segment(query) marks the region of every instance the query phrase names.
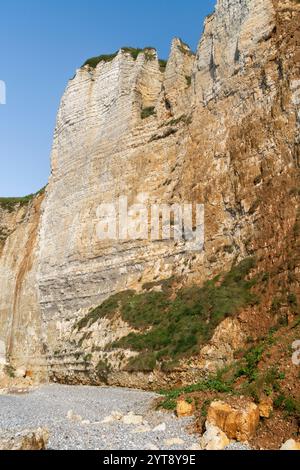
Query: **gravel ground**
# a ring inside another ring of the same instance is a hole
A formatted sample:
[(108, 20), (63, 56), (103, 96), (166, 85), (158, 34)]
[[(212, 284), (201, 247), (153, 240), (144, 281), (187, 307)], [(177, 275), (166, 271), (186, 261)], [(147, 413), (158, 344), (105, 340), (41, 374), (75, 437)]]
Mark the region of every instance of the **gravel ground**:
[(227, 451), (250, 451), (252, 450), (250, 446), (249, 448), (249, 445), (237, 442), (231, 444), (224, 449)]
[[(153, 400), (158, 397), (154, 393), (116, 388), (86, 387), (80, 386), (74, 387), (59, 385), (48, 385), (26, 394), (0, 395), (0, 429), (7, 430), (13, 430), (34, 429), (38, 427), (47, 427), (51, 435), (49, 445), (50, 449), (73, 450), (79, 449), (110, 450), (135, 450), (139, 449), (152, 450), (196, 450), (199, 445), (199, 436), (188, 433), (186, 429), (193, 419), (178, 419), (172, 414), (160, 411), (153, 411)], [(115, 412), (120, 412), (123, 416), (130, 412), (143, 416), (143, 424), (124, 424), (121, 420), (103, 424), (103, 420)], [(161, 425), (166, 430), (154, 430)]]

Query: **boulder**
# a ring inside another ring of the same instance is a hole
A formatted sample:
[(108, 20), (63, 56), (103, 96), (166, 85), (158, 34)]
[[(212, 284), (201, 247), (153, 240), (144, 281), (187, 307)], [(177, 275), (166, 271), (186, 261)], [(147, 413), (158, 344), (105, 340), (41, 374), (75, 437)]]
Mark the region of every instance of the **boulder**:
[(67, 418), (69, 421), (76, 422), (82, 422), (83, 420), (83, 418), (81, 416), (74, 413), (73, 410), (69, 410), (67, 414)]
[(154, 428), (153, 429), (152, 431), (155, 432), (165, 432), (166, 430), (166, 423), (162, 423)]
[(206, 431), (202, 437), (200, 443), (202, 449), (207, 450), (222, 450), (230, 444), (230, 441), (225, 433), (220, 429), (216, 426), (213, 425), (206, 421)]
[(300, 442), (293, 439), (289, 439), (289, 440), (285, 442), (282, 446), (280, 450), (287, 451), (291, 451), (300, 450)]
[(49, 433), (47, 429), (38, 428), (37, 430), (25, 430), (21, 432), (0, 432), (0, 450), (15, 450), (19, 451), (40, 450), (46, 450), (49, 438)]
[(176, 409), (176, 413), (179, 418), (184, 417), (188, 417), (193, 415), (194, 409), (193, 405), (184, 400), (179, 400), (177, 403)]
[(165, 446), (169, 447), (176, 446), (183, 446), (185, 442), (180, 438), (171, 438), (169, 439), (165, 439), (164, 442)]
[(220, 429), (231, 439), (243, 442), (247, 441), (254, 436), (259, 423), (260, 415), (258, 406), (252, 402), (241, 400), (235, 400), (232, 405), (221, 401), (213, 401), (209, 407), (207, 419), (208, 423), (218, 427)]
[(116, 419), (112, 416), (107, 416), (100, 422), (103, 424), (110, 424), (114, 422), (115, 420)]
[(124, 416), (122, 419), (123, 423), (126, 425), (141, 425), (143, 422), (143, 416), (137, 415), (136, 415), (133, 413), (129, 413), (129, 414)]
[(273, 402), (272, 398), (268, 397), (261, 400), (259, 404), (259, 409), (260, 417), (265, 418), (270, 418), (271, 414), (273, 411)]

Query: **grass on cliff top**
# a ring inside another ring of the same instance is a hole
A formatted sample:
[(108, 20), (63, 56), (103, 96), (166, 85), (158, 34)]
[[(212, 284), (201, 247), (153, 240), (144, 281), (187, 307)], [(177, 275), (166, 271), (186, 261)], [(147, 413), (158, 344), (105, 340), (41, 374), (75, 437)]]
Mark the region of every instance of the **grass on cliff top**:
[[(147, 47), (143, 49), (139, 48), (127, 47), (122, 47), (121, 50), (125, 52), (130, 54), (133, 59), (136, 60), (141, 53), (145, 54), (147, 60), (153, 60), (155, 57), (153, 53), (154, 48), (150, 47)], [(118, 55), (119, 51), (116, 51), (115, 53), (107, 55), (102, 55), (90, 58), (84, 63), (82, 67), (86, 66), (87, 65), (91, 67), (92, 68), (96, 68), (99, 63), (102, 62), (110, 62)]]
[(24, 197), (18, 197), (12, 198), (14, 197), (8, 198), (0, 198), (0, 208), (1, 208), (10, 212), (13, 212), (16, 208), (17, 207), (26, 205), (31, 201), (37, 196), (45, 191), (45, 187), (44, 187), (36, 193), (28, 195)]
[(181, 288), (174, 293), (174, 278), (158, 284), (161, 290), (152, 290), (155, 285), (145, 285), (143, 294), (132, 291), (126, 291), (113, 296), (96, 309), (92, 311), (76, 326), (80, 329), (89, 326), (104, 317), (112, 317), (118, 310), (124, 321), (139, 332), (130, 334), (109, 346), (109, 347), (130, 349), (139, 353), (136, 357), (132, 358), (128, 366), (128, 371), (152, 371), (159, 362), (166, 371), (175, 367), (180, 358), (192, 356), (198, 352), (200, 347), (210, 340), (215, 329), (222, 320), (234, 314), (241, 308), (249, 304), (257, 303), (258, 298), (250, 291), (257, 279), (249, 280), (245, 279), (255, 264), (254, 259), (246, 259), (227, 273), (205, 283), (202, 287), (194, 286)]

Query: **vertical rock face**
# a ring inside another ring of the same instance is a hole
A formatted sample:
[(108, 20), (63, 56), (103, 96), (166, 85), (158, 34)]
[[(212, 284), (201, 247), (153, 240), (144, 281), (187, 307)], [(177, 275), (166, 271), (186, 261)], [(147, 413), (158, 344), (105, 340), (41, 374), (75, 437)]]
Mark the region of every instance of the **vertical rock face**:
[(238, 2), (234, 0), (218, 1), (215, 14), (206, 19), (205, 31), (199, 46), (195, 63), (195, 72), (197, 76), (197, 91), (201, 93), (204, 103), (215, 98), (220, 94), (228, 93), (231, 85), (230, 79), (240, 71), (253, 66), (253, 61), (256, 57), (260, 62), (262, 58), (260, 54), (263, 44), (270, 38), (275, 26), (275, 10), (272, 0), (261, 1), (257, 0), (242, 0)]
[[(62, 329), (75, 319), (74, 312), (99, 304), (101, 300), (115, 292), (140, 285), (157, 277), (167, 277), (179, 271), (186, 271), (184, 242), (172, 245), (168, 242), (147, 242), (136, 240), (109, 242), (97, 238), (98, 208), (101, 203), (117, 203), (120, 196), (128, 196), (128, 204), (138, 203), (140, 194), (147, 193), (152, 201), (169, 201), (180, 173), (178, 167), (181, 161), (179, 136), (183, 131), (179, 124), (175, 127), (167, 141), (163, 138), (165, 129), (160, 128), (167, 116), (171, 116), (170, 107), (183, 107), (170, 83), (178, 65), (180, 73), (188, 73), (188, 65), (191, 69), (190, 52), (182, 45), (183, 51), (178, 48), (181, 43), (177, 41), (176, 50), (172, 55), (174, 63), (168, 65), (169, 84), (164, 91), (163, 84), (164, 76), (160, 69), (156, 53), (141, 53), (135, 61), (129, 53), (121, 50), (111, 62), (102, 62), (94, 69), (87, 66), (77, 72), (76, 77), (69, 83), (59, 111), (52, 157), (52, 174), (47, 191), (41, 226), (38, 277), (42, 314), (47, 327), (48, 342), (57, 341), (57, 328)], [(143, 111), (157, 106), (157, 113), (145, 119), (141, 118)], [(170, 104), (166, 106), (166, 93), (170, 94)], [(177, 177), (173, 182), (169, 180), (173, 171)], [(186, 80), (181, 86), (186, 90), (188, 86)]]
[(1, 224), (2, 232), (6, 234), (6, 238), (2, 240), (2, 251), (0, 265), (0, 283), (1, 287), (0, 298), (0, 368), (6, 365), (7, 357), (18, 366), (38, 371), (40, 377), (44, 377), (44, 372), (40, 370), (40, 361), (42, 353), (40, 310), (36, 275), (37, 271), (37, 263), (38, 245), (37, 240), (40, 221), (40, 213), (43, 194), (24, 207), (18, 206), (12, 210), (1, 210)]
[[(95, 68), (87, 65), (79, 69), (68, 85), (59, 109), (52, 153), (52, 172), (44, 200), (37, 199), (28, 210), (11, 215), (1, 212), (1, 226), (6, 236), (0, 252), (1, 285), (0, 300), (0, 354), (3, 349), (18, 362), (21, 351), (40, 356), (40, 342), (53, 371), (59, 367), (61, 378), (76, 367), (73, 327), (89, 310), (114, 293), (126, 289), (140, 289), (145, 282), (183, 274), (199, 283), (230, 267), (233, 262), (254, 254), (260, 257), (262, 270), (279, 265), (278, 281), (284, 285), (288, 278), (290, 258), (297, 245), (294, 228), (299, 212), (299, 192), (292, 190), (299, 187), (299, 127), (300, 123), (299, 36), (299, 6), (295, 1), (218, 0), (214, 14), (208, 18), (196, 55), (181, 41), (175, 38), (167, 65), (158, 60), (155, 50), (147, 49), (134, 56), (128, 49), (120, 50), (115, 57), (103, 58)], [(99, 204), (115, 202), (121, 196), (127, 196), (129, 205), (137, 203), (142, 192), (153, 203), (197, 202), (205, 204), (205, 251), (191, 252), (185, 240), (179, 242), (128, 240), (100, 241), (97, 234)], [(104, 320), (97, 328), (99, 344), (106, 344), (105, 337), (128, 335), (128, 327), (121, 322), (115, 326)], [(293, 271), (299, 275), (299, 259), (295, 259)], [(255, 321), (256, 315), (248, 314), (247, 322)], [(220, 357), (213, 344), (215, 357)]]

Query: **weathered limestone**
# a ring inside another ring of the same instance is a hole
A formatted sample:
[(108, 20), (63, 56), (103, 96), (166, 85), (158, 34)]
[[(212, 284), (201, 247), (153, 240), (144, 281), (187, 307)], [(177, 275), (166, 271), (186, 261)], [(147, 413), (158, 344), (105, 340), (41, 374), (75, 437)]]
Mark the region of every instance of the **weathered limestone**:
[(245, 344), (246, 338), (240, 323), (237, 319), (227, 318), (218, 326), (210, 342), (205, 346), (204, 346), (200, 352), (199, 361), (199, 366), (205, 370), (210, 372), (214, 372), (219, 369), (221, 369), (233, 361), (234, 357), (234, 352), (242, 348)]
[(45, 370), (40, 370), (39, 364), (42, 353), (42, 341), (39, 299), (37, 287), (38, 235), (40, 220), (41, 206), (44, 195), (40, 195), (27, 205), (18, 207), (12, 212), (1, 211), (0, 218), (0, 225), (5, 227), (9, 235), (2, 246), (2, 255), (0, 251), (0, 283), (1, 287), (0, 296), (0, 365), (6, 364), (8, 358), (17, 365), (14, 369), (35, 370), (38, 379), (45, 377)]
[(260, 419), (259, 408), (254, 403), (243, 400), (231, 405), (220, 401), (212, 402), (208, 411), (207, 422), (219, 428), (231, 439), (237, 440), (242, 442), (247, 441), (253, 437), (256, 431)]

